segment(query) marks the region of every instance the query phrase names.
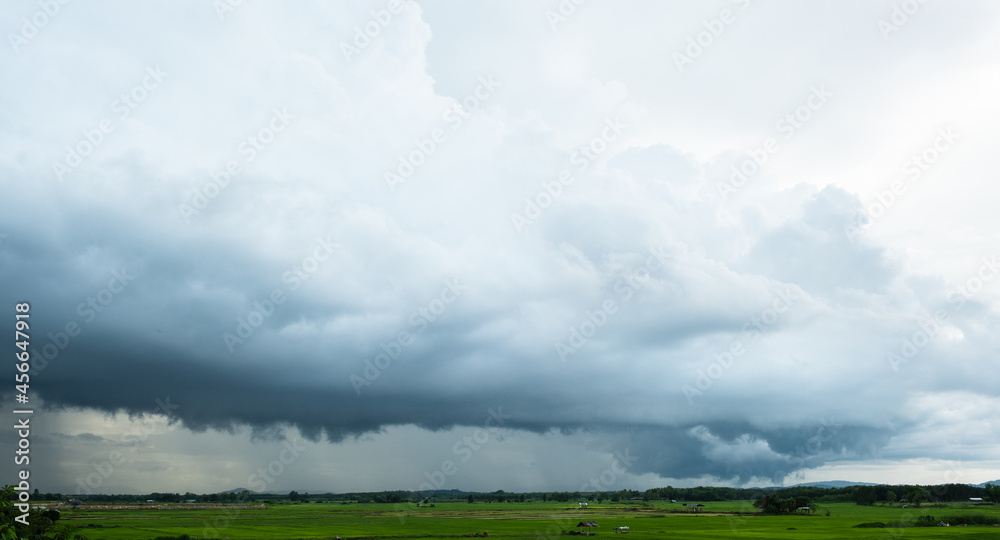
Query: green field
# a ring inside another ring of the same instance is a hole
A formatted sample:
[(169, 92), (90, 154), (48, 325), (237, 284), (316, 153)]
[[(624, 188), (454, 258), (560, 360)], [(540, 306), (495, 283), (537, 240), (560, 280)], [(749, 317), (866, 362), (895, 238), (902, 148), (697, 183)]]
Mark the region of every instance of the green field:
[[(821, 504), (813, 515), (758, 516), (749, 502), (708, 502), (701, 513), (691, 514), (681, 503), (657, 502), (629, 504), (591, 503), (588, 509), (579, 509), (576, 503), (537, 502), (527, 503), (437, 503), (434, 507), (382, 504), (280, 504), (261, 509), (193, 509), (182, 504), (155, 509), (97, 509), (85, 507), (62, 509), (62, 521), (80, 527), (80, 532), (90, 539), (151, 540), (158, 537), (176, 537), (186, 533), (193, 538), (268, 539), (383, 538), (406, 539), (460, 538), (486, 533), (492, 538), (566, 537), (565, 531), (575, 531), (579, 521), (594, 521), (600, 525), (595, 535), (640, 539), (651, 538), (705, 539), (736, 538), (767, 539), (839, 539), (956, 538), (971, 539), (1000, 538), (1000, 526), (977, 526), (882, 528), (854, 528), (862, 522), (915, 522), (922, 514), (946, 521), (956, 516), (977, 514), (1000, 517), (999, 505), (949, 504), (904, 509), (899, 506), (858, 506), (852, 503)], [(613, 528), (627, 525), (632, 532), (627, 536), (615, 534)]]

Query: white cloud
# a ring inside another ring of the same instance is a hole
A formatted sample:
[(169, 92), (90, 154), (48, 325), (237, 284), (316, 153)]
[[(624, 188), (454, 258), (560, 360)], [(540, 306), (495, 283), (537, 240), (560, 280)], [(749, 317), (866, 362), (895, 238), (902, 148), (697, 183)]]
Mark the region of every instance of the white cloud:
[[(0, 89), (9, 109), (0, 120), (3, 279), (45, 313), (36, 344), (41, 351), (71, 321), (83, 328), (39, 375), (39, 393), (49, 402), (85, 410), (57, 415), (81, 427), (50, 434), (70, 441), (48, 481), (67, 491), (128, 423), (99, 413), (151, 411), (156, 396), (174, 395), (184, 427), (166, 433), (106, 486), (142, 492), (149, 483), (195, 490), (230, 489), (282, 446), (250, 439), (281, 425), (305, 436), (316, 456), (354, 459), (351, 475), (305, 455), (277, 484), (283, 489), (389, 489), (411, 472), (415, 483), (488, 408), (503, 405), (512, 415), (507, 441), (484, 449), (460, 478), (463, 489), (492, 489), (501, 475), (516, 489), (567, 489), (608, 467), (613, 452), (630, 448), (639, 460), (615, 484), (774, 478), (798, 470), (891, 477), (892, 467), (870, 463), (881, 453), (902, 471), (919, 471), (915, 460), (962, 456), (968, 470), (995, 477), (989, 416), (996, 381), (987, 363), (996, 354), (997, 285), (982, 258), (995, 255), (991, 143), (997, 123), (995, 60), (985, 52), (996, 42), (997, 11), (989, 6), (930, 5), (886, 42), (877, 29), (891, 2), (838, 7), (781, 3), (586, 5), (552, 30), (541, 5), (524, 2), (493, 6), (408, 1), (349, 62), (340, 48), (384, 6), (244, 6), (221, 18), (201, 4), (120, 5), (106, 25), (107, 10), (75, 3), (0, 66), (18, 83)], [(906, 161), (951, 126), (961, 137), (869, 227), (849, 235), (858, 213), (905, 173)], [(739, 17), (681, 72), (670, 57), (726, 5)], [(137, 273), (134, 282), (86, 318), (80, 310), (123, 267)], [(902, 366), (889, 361), (941, 309), (949, 317)], [(87, 155), (59, 182), (52, 162), (65, 162), (68, 145)], [(724, 198), (718, 188), (743, 163), (756, 171)], [(788, 138), (779, 121), (806, 106), (809, 118)], [(23, 14), (7, 11), (0, 26), (16, 29)], [(816, 87), (830, 90), (821, 107), (808, 105)], [(124, 92), (135, 96), (126, 117), (117, 102)], [(447, 279), (467, 287), (449, 302)], [(530, 215), (530, 225), (516, 228), (511, 215)], [(228, 183), (212, 180), (232, 162)], [(574, 344), (564, 363), (556, 344)], [(405, 177), (393, 190), (386, 173)], [(760, 159), (770, 137), (778, 148)]]

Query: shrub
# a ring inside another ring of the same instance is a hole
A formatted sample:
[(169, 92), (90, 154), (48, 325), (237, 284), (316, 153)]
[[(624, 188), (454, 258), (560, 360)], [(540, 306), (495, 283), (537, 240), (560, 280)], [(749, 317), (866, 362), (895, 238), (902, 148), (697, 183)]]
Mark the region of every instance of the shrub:
[(953, 525), (995, 525), (1000, 524), (1000, 518), (994, 516), (979, 514), (975, 514), (971, 515), (963, 515), (947, 518), (947, 521)]

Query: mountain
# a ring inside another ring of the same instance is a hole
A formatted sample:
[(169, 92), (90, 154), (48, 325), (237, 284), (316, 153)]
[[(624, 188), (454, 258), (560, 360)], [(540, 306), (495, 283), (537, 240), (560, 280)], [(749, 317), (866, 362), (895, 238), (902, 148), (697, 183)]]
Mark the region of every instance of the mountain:
[(817, 482), (798, 484), (790, 487), (809, 487), (832, 488), (841, 488), (850, 486), (865, 485), (874, 486), (883, 484), (864, 482), (838, 481), (827, 481), (825, 482)]
[(996, 480), (988, 481), (978, 484), (971, 484), (972, 486), (977, 487), (985, 487), (986, 484), (1000, 485), (1000, 479)]

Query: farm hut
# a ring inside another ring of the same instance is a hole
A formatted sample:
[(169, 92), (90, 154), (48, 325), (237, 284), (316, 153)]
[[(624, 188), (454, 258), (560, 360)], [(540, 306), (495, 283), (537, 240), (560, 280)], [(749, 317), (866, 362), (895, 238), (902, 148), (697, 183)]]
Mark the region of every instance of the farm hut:
[(812, 509), (808, 506), (802, 506), (804, 507), (800, 507), (796, 508), (796, 513), (807, 514), (811, 513)]
[(688, 505), (692, 512), (697, 512), (701, 511), (704, 507), (704, 505), (699, 503), (700, 504)]
[[(600, 527), (597, 523), (592, 521), (582, 521), (577, 525), (580, 529), (580, 533), (583, 534), (589, 535), (593, 534), (591, 531), (592, 528)], [(583, 530), (586, 526), (588, 532), (584, 533)]]
[(616, 527), (614, 530), (615, 533), (629, 533), (629, 527), (627, 526), (622, 526), (620, 527)]
[(78, 499), (71, 499), (68, 503), (75, 507), (78, 507), (82, 505), (82, 501)]
[(983, 498), (977, 497), (971, 497), (970, 496), (969, 501), (974, 502), (982, 502), (983, 500)]
[(588, 507), (588, 503), (586, 502), (580, 502), (579, 505), (580, 508), (586, 508)]

